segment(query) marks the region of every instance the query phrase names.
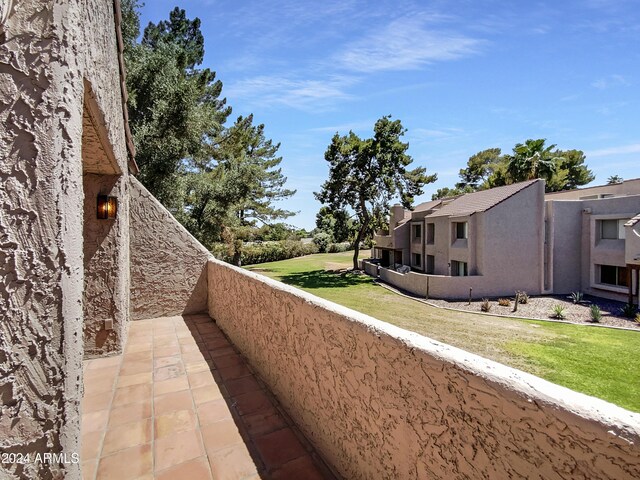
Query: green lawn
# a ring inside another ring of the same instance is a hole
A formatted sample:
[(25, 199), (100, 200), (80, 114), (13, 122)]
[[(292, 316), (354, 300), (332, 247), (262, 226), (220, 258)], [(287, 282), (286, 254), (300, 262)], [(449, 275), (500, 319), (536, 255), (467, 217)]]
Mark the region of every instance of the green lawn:
[(534, 374), (553, 382), (606, 400), (633, 411), (640, 412), (640, 332), (507, 318), (438, 309), (394, 293), (376, 284), (367, 276), (339, 271), (351, 266), (352, 251), (335, 254), (318, 254), (277, 262), (248, 266), (247, 269), (257, 272), (398, 326)]

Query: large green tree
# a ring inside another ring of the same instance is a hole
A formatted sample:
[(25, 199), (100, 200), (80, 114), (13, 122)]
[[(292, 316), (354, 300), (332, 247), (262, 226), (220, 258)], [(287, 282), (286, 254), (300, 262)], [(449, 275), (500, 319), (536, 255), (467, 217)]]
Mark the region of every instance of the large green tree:
[(353, 260), (354, 269), (358, 269), (358, 259), (360, 243), (368, 230), (386, 214), (390, 206), (391, 199), (398, 197), (405, 208), (410, 208), (415, 196), (422, 193), (424, 185), (436, 181), (436, 175), (427, 175), (424, 167), (408, 169), (413, 160), (407, 153), (409, 145), (400, 140), (406, 131), (399, 120), (391, 120), (391, 116), (384, 116), (375, 123), (373, 138), (362, 139), (352, 132), (342, 136), (336, 133), (325, 153), (325, 159), (329, 164), (329, 178), (323, 184), (320, 192), (315, 193), (316, 198), (323, 204), (336, 211), (348, 207), (354, 211), (360, 226), (354, 243), (355, 249)]

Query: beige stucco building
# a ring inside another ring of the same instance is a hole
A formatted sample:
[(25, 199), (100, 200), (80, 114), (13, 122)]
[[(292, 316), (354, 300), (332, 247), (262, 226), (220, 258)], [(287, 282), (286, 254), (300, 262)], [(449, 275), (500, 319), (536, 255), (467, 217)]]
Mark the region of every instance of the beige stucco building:
[[(296, 435), (330, 467), (328, 478), (582, 478), (631, 479), (640, 477), (640, 415), (394, 326), (256, 274), (219, 262), (208, 253), (134, 177), (137, 169), (127, 124), (119, 23), (119, 2), (96, 0), (5, 0), (0, 7), (0, 356), (0, 479), (57, 479), (104, 478), (105, 465), (116, 465), (124, 474), (113, 478), (177, 478), (173, 469), (190, 466), (176, 455), (201, 455), (206, 479), (213, 473), (214, 457), (234, 469), (238, 444), (258, 448), (237, 430), (241, 392), (228, 390), (218, 400), (236, 415), (226, 423), (234, 443), (227, 450), (205, 451), (200, 404), (196, 410), (195, 380), (208, 375), (207, 393), (222, 386), (225, 375), (255, 374), (295, 425)], [(543, 284), (544, 249), (537, 244), (544, 213), (515, 216), (508, 205), (543, 205), (541, 182), (529, 182), (475, 210), (442, 204), (439, 214), (430, 206), (421, 220), (396, 210), (399, 222), (420, 225), (429, 217), (446, 236), (424, 250), (447, 256), (475, 278), (494, 261), (506, 269), (527, 259), (492, 258), (500, 251), (477, 234), (497, 228), (503, 236), (512, 231), (534, 248), (539, 263), (530, 287)], [(187, 416), (174, 423), (181, 428), (191, 418), (193, 443), (180, 443), (182, 433), (176, 434), (171, 449), (162, 450), (146, 416), (147, 435), (119, 435), (129, 423), (112, 429), (112, 403), (125, 400), (119, 411), (136, 414), (145, 405), (155, 414), (167, 396), (158, 391), (168, 369), (186, 398)], [(223, 354), (244, 359), (252, 369), (220, 368), (211, 332), (219, 330), (226, 343)], [(118, 446), (100, 457), (85, 458), (91, 440), (105, 446), (110, 436)], [(93, 397), (104, 407), (89, 411), (83, 391), (91, 384), (101, 387)], [(279, 478), (272, 468), (257, 461), (251, 478)], [(111, 365), (84, 372), (82, 360), (98, 357)], [(441, 278), (461, 279), (447, 275), (450, 262), (438, 258), (433, 267)], [(179, 316), (197, 313), (197, 328), (187, 329)], [(637, 219), (625, 224), (627, 238), (638, 234)], [(172, 348), (180, 365), (161, 366)], [(638, 243), (635, 239), (628, 258), (638, 260)], [(219, 431), (213, 422), (208, 431), (215, 442)], [(271, 447), (269, 433), (263, 432), (262, 444)], [(141, 382), (121, 385), (115, 378)], [(407, 245), (407, 254), (423, 251)]]
[[(576, 291), (624, 301), (632, 297), (637, 304), (638, 279), (634, 267), (637, 262), (629, 252), (635, 249), (633, 229), (625, 231), (625, 224), (640, 211), (640, 178), (616, 184), (548, 194), (544, 194), (544, 180), (534, 180), (421, 204), (412, 211), (393, 206), (390, 215), (390, 230), (376, 236), (373, 257), (379, 261), (381, 269), (364, 263), (368, 271), (410, 292), (436, 298), (458, 298), (513, 295), (516, 289), (532, 294), (565, 294)], [(411, 271), (402, 268), (398, 269), (398, 264), (410, 267)]]

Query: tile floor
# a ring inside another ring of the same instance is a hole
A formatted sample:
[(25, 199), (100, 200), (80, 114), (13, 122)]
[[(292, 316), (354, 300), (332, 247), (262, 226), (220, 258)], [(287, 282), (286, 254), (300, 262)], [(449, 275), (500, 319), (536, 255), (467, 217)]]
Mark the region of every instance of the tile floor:
[(128, 342), (123, 355), (86, 361), (84, 367), (84, 397), (82, 403), (82, 470), (84, 479), (172, 479), (302, 479), (309, 480), (334, 478), (306, 440), (302, 436), (246, 362), (211, 319), (206, 314), (131, 322)]

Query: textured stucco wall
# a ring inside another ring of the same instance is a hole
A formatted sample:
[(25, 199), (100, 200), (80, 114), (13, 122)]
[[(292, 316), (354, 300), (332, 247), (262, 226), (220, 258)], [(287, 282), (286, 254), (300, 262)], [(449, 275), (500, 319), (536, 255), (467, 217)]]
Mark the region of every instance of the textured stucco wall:
[(607, 403), (551, 384), (538, 378), (376, 320), (252, 273), (213, 260), (209, 262), (209, 313), (260, 374), (314, 445), (346, 479), (456, 479), (461, 478), (630, 479), (640, 477), (640, 416)]
[(207, 286), (206, 263), (212, 256), (135, 178), (130, 177), (130, 234), (131, 316), (133, 320), (190, 313), (205, 312), (207, 307)]
[[(90, 2), (51, 0), (15, 0), (1, 29), (0, 60), (0, 212), (0, 438), (0, 453), (30, 454), (30, 463), (0, 463), (0, 478), (81, 478), (79, 465), (71, 455), (79, 452), (83, 307), (83, 173), (82, 150), (84, 78), (92, 82), (99, 104), (109, 122), (110, 138), (121, 162), (126, 165), (122, 128), (123, 124), (119, 90), (110, 87), (118, 71), (106, 66), (116, 64), (112, 2)], [(36, 454), (67, 454), (62, 459), (49, 462), (37, 461)]]
[[(88, 358), (122, 351), (126, 337), (129, 312), (129, 244), (128, 185), (127, 176), (85, 174), (83, 179), (84, 191), (84, 268), (85, 272), (83, 297), (84, 329), (84, 353)], [(96, 219), (97, 194), (116, 196), (118, 200), (118, 211), (116, 219)], [(109, 329), (104, 328), (107, 321), (112, 324)]]

